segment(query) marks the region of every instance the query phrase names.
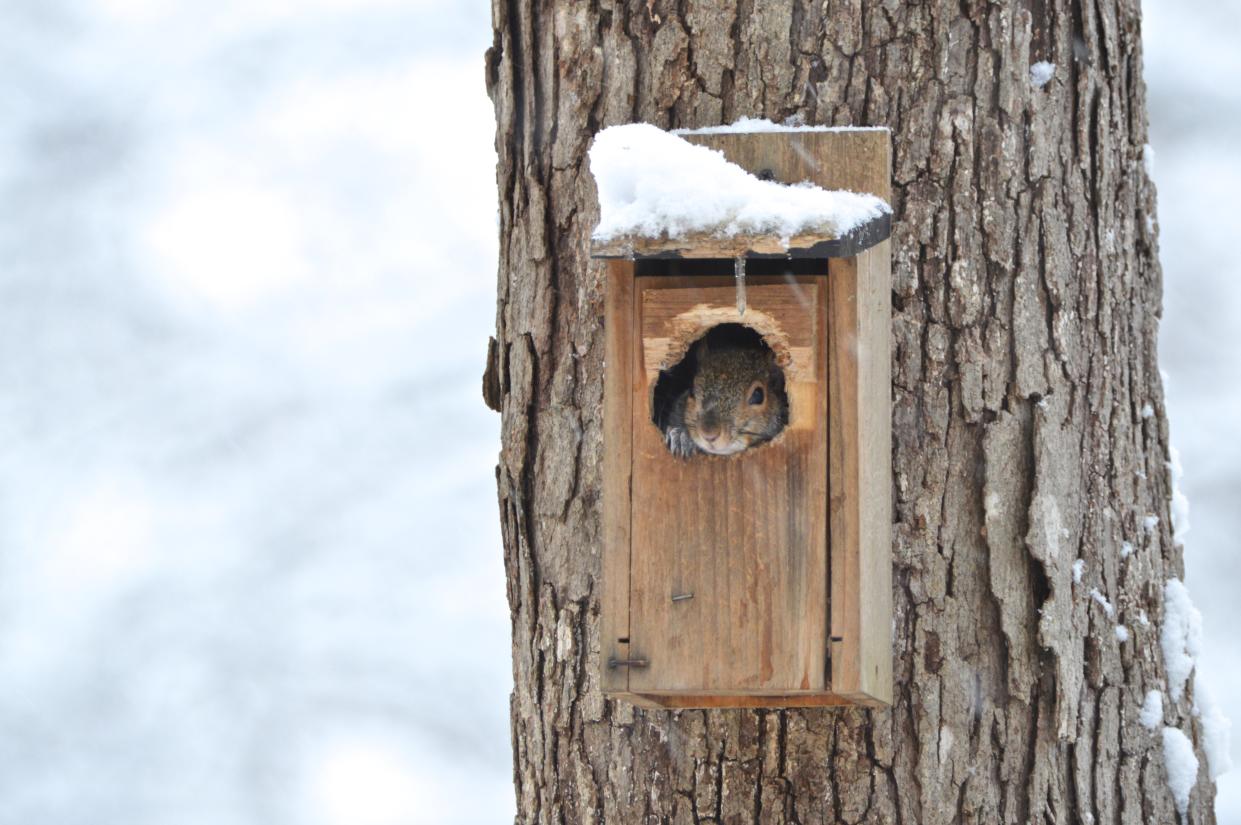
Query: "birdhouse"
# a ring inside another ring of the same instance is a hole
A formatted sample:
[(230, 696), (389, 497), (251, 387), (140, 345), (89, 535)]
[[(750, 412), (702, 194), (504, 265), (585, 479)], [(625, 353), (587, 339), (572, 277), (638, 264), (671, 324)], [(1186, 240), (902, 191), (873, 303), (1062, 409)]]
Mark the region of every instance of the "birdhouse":
[[(689, 132), (676, 139), (717, 151), (756, 180), (809, 185), (840, 195), (849, 219), (787, 234), (738, 229), (736, 209), (728, 232), (668, 231), (670, 223), (633, 218), (630, 229), (593, 241), (592, 255), (607, 261), (600, 676), (604, 693), (642, 705), (669, 708), (708, 707), (883, 706), (891, 702), (891, 566), (890, 209), (890, 134), (884, 129)], [(772, 366), (771, 379), (743, 385), (742, 395), (767, 411), (761, 437), (729, 455), (715, 455), (685, 434), (676, 432), (709, 352), (720, 347), (758, 351)], [(883, 209), (855, 210), (857, 193), (870, 193)], [(690, 202), (714, 176), (703, 173), (704, 181), (685, 183)], [(657, 178), (675, 193), (680, 166)], [(813, 190), (806, 186), (785, 186), (791, 198)]]

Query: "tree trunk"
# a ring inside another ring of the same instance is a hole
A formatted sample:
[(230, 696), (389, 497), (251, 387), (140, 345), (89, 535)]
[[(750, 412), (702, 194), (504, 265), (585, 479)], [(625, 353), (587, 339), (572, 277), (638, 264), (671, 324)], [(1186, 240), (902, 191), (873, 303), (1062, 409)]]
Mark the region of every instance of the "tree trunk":
[[(502, 410), (503, 446), (497, 474), (512, 622), (515, 688), (510, 701), (518, 823), (943, 823), (1173, 823), (1179, 818), (1165, 777), (1161, 725), (1178, 727), (1200, 742), (1190, 691), (1174, 704), (1165, 693), (1164, 722), (1152, 732), (1137, 719), (1144, 695), (1168, 686), (1159, 641), (1164, 581), (1182, 575), (1181, 551), (1171, 537), (1167, 432), (1155, 349), (1161, 285), (1154, 230), (1155, 194), (1143, 166), (1146, 120), (1137, 1), (1105, 0), (1025, 4), (686, 0), (630, 3), (493, 0), (494, 37), (486, 77), (496, 110), (501, 232), (496, 339), (484, 387), (489, 403)], [(597, 680), (603, 358), (603, 267), (588, 258), (588, 237), (599, 215), (585, 151), (596, 130), (640, 120), (668, 128), (729, 123), (742, 115), (828, 124), (887, 125), (893, 130), (895, 219), (893, 236), (894, 704), (890, 710), (650, 711), (603, 699)], [(1187, 821), (1212, 823), (1213, 789), (1202, 761)], [(1030, 66), (1041, 60), (1056, 64), (1050, 83), (1032, 84)]]

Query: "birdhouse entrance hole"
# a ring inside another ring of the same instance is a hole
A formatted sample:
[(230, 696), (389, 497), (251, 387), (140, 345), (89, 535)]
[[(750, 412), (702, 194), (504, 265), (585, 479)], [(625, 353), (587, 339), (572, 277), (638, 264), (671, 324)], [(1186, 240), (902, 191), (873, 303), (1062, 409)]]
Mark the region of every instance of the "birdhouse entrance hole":
[[(788, 422), (788, 403), (781, 360), (788, 362), (787, 347), (779, 355), (757, 330), (743, 324), (723, 323), (708, 328), (692, 341), (676, 362), (661, 371), (652, 389), (652, 421), (664, 436), (669, 449), (676, 455), (686, 458), (710, 452), (711, 441), (736, 437), (738, 446), (733, 454), (765, 444), (778, 437)], [(714, 383), (719, 386), (701, 388), (695, 393), (695, 378), (701, 371), (704, 384)], [(704, 432), (703, 425), (714, 423), (714, 428)]]

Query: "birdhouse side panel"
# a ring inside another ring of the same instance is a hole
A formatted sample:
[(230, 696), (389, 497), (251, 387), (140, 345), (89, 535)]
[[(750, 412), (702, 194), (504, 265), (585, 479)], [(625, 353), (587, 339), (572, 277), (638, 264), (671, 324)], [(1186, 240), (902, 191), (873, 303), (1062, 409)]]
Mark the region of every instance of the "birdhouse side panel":
[(831, 521), (831, 682), (833, 691), (860, 704), (883, 705), (891, 701), (892, 607), (891, 578), (891, 491), (890, 278), (887, 241), (851, 259), (832, 259), (830, 278), (830, 414), (832, 425), (830, 449)]
[(628, 690), (629, 666), (617, 663), (629, 660), (629, 618), (631, 505), (630, 490), (632, 448), (632, 357), (636, 315), (633, 305), (634, 283), (633, 263), (626, 261), (610, 261), (607, 266), (605, 306), (605, 365), (603, 424), (602, 532), (600, 598), (600, 680), (602, 689), (609, 694)]

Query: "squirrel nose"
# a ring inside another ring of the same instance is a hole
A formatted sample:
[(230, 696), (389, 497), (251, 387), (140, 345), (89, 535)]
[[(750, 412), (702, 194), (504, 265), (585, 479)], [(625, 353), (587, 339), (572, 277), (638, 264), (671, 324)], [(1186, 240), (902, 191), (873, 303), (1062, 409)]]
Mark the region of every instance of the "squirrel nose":
[(718, 414), (713, 411), (708, 410), (702, 417), (699, 423), (699, 428), (702, 435), (705, 440), (711, 443), (715, 442), (721, 434), (722, 430), (722, 426)]

